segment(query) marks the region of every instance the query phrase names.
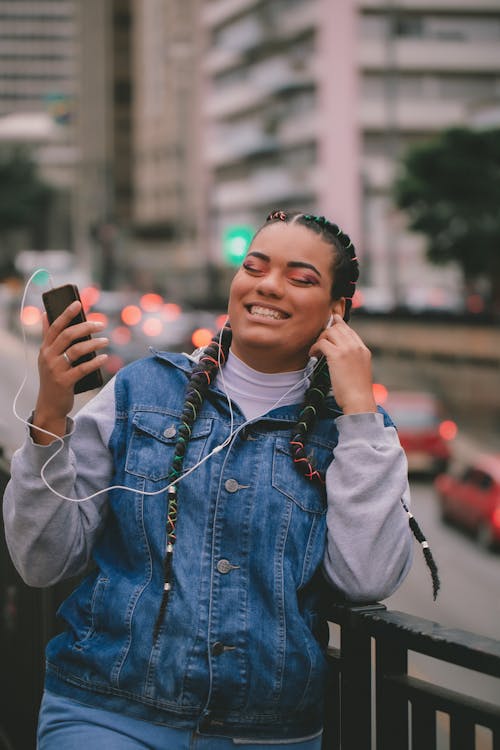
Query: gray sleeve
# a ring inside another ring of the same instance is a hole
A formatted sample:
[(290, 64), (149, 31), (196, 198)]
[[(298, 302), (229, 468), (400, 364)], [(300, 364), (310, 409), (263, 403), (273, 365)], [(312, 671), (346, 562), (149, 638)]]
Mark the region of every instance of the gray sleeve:
[(339, 431), (339, 442), (334, 451), (334, 459), (327, 470), (326, 481), (328, 503), (327, 514), (327, 543), (323, 566), (326, 577), (348, 600), (358, 602), (371, 602), (387, 598), (402, 582), (411, 567), (413, 542), (407, 514), (402, 506), (401, 497), (409, 507), (409, 492), (406, 456), (401, 448), (395, 427), (385, 427), (383, 415), (379, 413), (344, 415), (336, 420)]
[[(60, 498), (45, 485), (41, 477), (42, 469), (48, 482), (59, 494), (72, 498), (83, 498), (108, 487), (112, 473), (112, 461), (108, 445), (115, 419), (114, 380), (110, 382), (78, 412), (74, 420), (68, 419), (68, 434), (64, 437), (62, 449), (59, 439), (48, 446), (36, 445), (28, 434), (24, 444), (13, 456), (11, 464), (11, 478), (5, 490), (3, 507), (6, 542), (14, 565), (25, 582), (32, 586), (45, 587), (82, 572), (87, 567), (94, 542), (103, 526), (107, 510), (107, 495), (103, 493), (92, 499), (76, 502)], [(43, 469), (51, 455), (54, 459)]]

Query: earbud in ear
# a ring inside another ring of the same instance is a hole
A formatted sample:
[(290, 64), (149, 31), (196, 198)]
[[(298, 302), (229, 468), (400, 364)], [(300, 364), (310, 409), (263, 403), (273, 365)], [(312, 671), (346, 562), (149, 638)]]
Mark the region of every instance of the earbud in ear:
[(329, 328), (333, 323), (333, 314), (331, 314), (327, 322), (326, 323), (325, 328)]

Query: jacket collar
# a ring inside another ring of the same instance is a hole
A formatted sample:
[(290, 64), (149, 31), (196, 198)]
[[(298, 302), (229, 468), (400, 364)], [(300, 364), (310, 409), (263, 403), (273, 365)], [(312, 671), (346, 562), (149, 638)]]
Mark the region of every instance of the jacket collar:
[[(160, 351), (150, 347), (150, 351), (154, 357), (176, 368), (189, 376), (194, 366), (199, 360), (203, 349), (195, 350), (192, 354)], [(292, 404), (275, 408), (256, 421), (296, 423), (298, 419), (301, 406), (300, 404)], [(330, 419), (335, 419), (341, 412), (338, 407), (333, 396), (329, 396), (326, 401), (325, 405), (327, 409), (325, 416)], [(227, 408), (227, 402), (226, 395), (218, 388), (211, 384), (210, 391), (224, 400), (225, 405), (219, 405), (223, 408)], [(312, 370), (316, 361), (311, 358), (309, 366)]]

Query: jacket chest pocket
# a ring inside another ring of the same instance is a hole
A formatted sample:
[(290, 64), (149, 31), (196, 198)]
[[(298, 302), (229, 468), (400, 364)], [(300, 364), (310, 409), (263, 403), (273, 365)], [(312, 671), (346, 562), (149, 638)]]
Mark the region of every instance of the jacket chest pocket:
[[(137, 411), (133, 418), (133, 428), (126, 459), (125, 470), (132, 475), (154, 481), (164, 481), (168, 475), (174, 455), (175, 447), (178, 440), (178, 429), (181, 423), (178, 418), (171, 415), (148, 411)], [(212, 420), (202, 418), (197, 420), (192, 428), (192, 433), (187, 445), (183, 466), (184, 470), (191, 468), (201, 460), (207, 440), (212, 428)]]
[[(299, 508), (308, 513), (317, 514), (326, 514), (326, 491), (316, 483), (308, 480), (296, 469), (289, 443), (285, 440), (280, 440), (275, 444), (272, 472), (272, 481), (273, 487), (289, 499)], [(333, 457), (331, 448), (317, 444), (311, 444), (306, 447), (307, 456), (313, 461), (314, 467), (325, 473)]]

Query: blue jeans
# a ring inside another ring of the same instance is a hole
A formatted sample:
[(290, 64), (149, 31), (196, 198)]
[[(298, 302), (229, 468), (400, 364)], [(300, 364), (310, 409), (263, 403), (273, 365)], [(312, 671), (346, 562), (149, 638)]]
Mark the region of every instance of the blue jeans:
[(245, 740), (201, 735), (194, 731), (174, 729), (132, 718), (113, 712), (87, 706), (70, 699), (45, 692), (42, 702), (39, 718), (37, 750), (239, 750), (283, 750), (288, 747), (292, 750), (321, 750), (321, 736), (293, 741), (256, 742), (251, 740)]

